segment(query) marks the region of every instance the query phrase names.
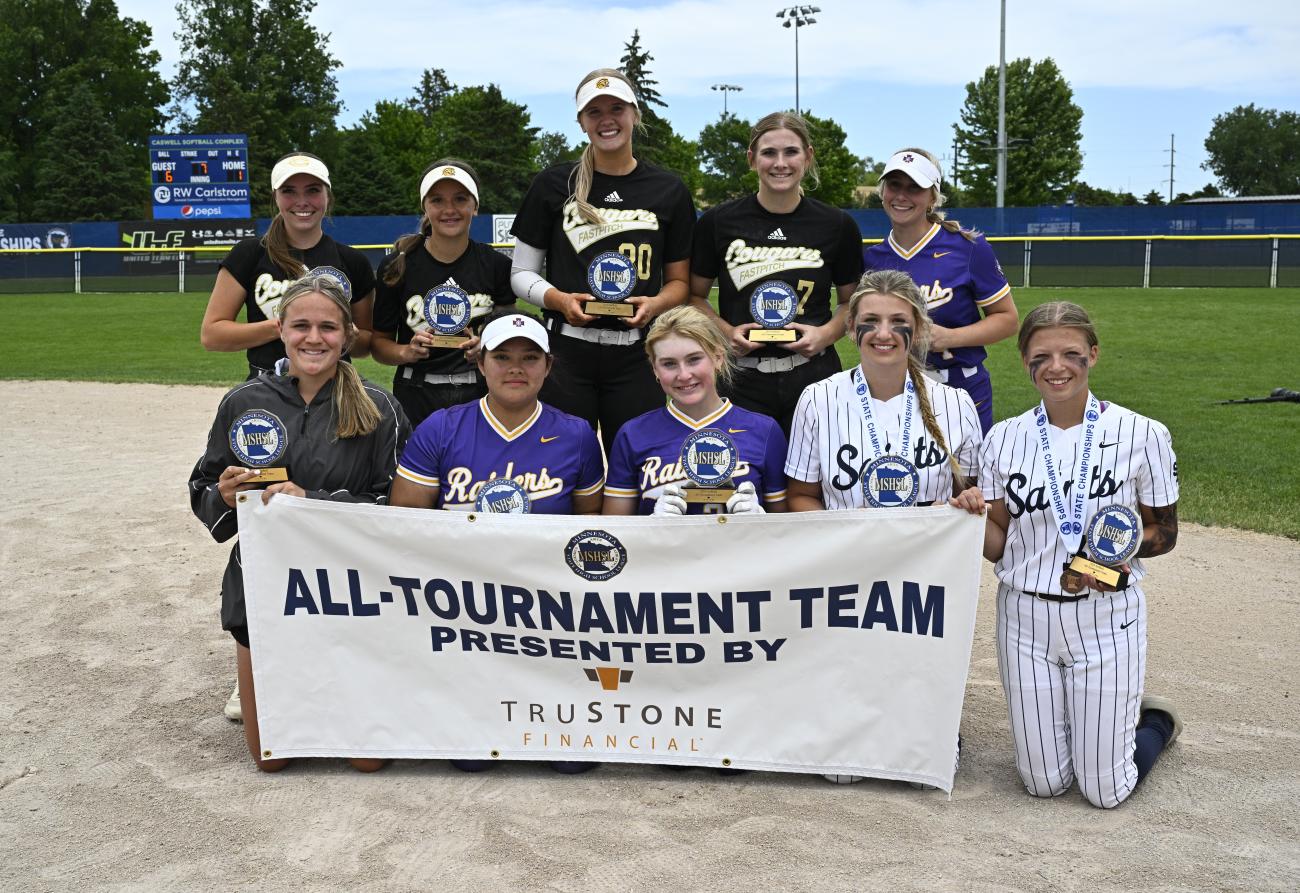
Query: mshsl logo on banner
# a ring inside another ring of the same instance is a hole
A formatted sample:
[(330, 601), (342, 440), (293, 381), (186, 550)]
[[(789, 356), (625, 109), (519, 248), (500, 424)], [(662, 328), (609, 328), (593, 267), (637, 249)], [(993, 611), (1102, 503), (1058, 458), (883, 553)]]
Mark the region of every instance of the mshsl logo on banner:
[(666, 519), (459, 513), (342, 504), (280, 496), (264, 507), (258, 498), (240, 502), (239, 524), (262, 744), (277, 757), (330, 756), (624, 761), (851, 774), (925, 782), (950, 790), (978, 593), (983, 520), (945, 506), (734, 518), (707, 516)]

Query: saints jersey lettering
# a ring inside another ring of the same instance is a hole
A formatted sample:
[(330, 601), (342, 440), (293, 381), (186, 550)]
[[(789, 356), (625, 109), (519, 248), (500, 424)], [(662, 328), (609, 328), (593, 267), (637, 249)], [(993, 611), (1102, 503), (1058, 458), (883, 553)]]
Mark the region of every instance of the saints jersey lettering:
[(563, 230), (575, 252), (580, 252), (591, 245), (609, 236), (634, 231), (656, 231), (660, 229), (659, 217), (652, 211), (637, 209), (620, 209), (602, 208), (598, 210), (602, 220), (601, 224), (590, 224), (581, 217), (576, 201), (570, 201), (564, 205)]
[(750, 246), (742, 239), (737, 238), (728, 245), (724, 258), (725, 265), (737, 290), (759, 280), (771, 277), (776, 274), (793, 270), (817, 269), (825, 265), (820, 249), (795, 246)]

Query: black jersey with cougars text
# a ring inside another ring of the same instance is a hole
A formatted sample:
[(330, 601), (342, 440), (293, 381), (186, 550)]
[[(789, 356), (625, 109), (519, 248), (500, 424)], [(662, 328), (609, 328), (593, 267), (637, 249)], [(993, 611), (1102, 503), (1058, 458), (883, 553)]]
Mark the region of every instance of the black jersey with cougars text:
[[(718, 280), (720, 316), (732, 325), (754, 322), (750, 309), (750, 297), (756, 286), (773, 279), (783, 281), (797, 291), (800, 301), (795, 323), (823, 325), (833, 316), (832, 292), (837, 285), (856, 284), (864, 270), (861, 236), (856, 223), (847, 213), (806, 196), (792, 213), (778, 214), (764, 210), (754, 193), (708, 209), (699, 219), (695, 233), (691, 265), (692, 275)], [(776, 345), (758, 348), (751, 356), (789, 356), (789, 350)]]
[[(632, 172), (618, 177), (595, 172), (588, 201), (602, 211), (603, 225), (590, 225), (579, 216), (576, 204), (571, 201), (570, 176), (576, 165), (572, 162), (552, 166), (535, 177), (518, 211), (512, 230), (517, 239), (547, 252), (547, 280), (561, 291), (589, 294), (588, 267), (603, 252), (621, 252), (635, 263), (638, 280), (632, 295), (654, 295), (661, 291), (664, 265), (690, 258), (692, 232), (696, 218), (693, 202), (682, 180), (675, 174), (641, 160)], [(600, 317), (590, 326), (627, 329), (621, 319)], [(546, 310), (547, 318), (562, 319), (561, 315)]]
[[(476, 334), (481, 328), (482, 319), (497, 306), (511, 306), (516, 302), (509, 282), (511, 266), (509, 258), (486, 245), (471, 240), (465, 252), (451, 263), (441, 263), (421, 244), (407, 255), (403, 277), (394, 285), (384, 283), (384, 274), (398, 255), (390, 255), (381, 262), (377, 274), (374, 314), (374, 330), (392, 335), (398, 344), (408, 344), (417, 329), (429, 328), (423, 318), (424, 297), (429, 291), (444, 285), (452, 285), (466, 291), (471, 303), (471, 331)], [(475, 368), (465, 360), (463, 351), (458, 348), (430, 348), (430, 357), (409, 365), (411, 369), (422, 374), (458, 374)], [(398, 375), (405, 366), (398, 366)]]
[[(282, 269), (272, 261), (259, 237), (245, 238), (233, 246), (221, 263), (244, 289), (247, 322), (258, 322), (275, 317), (281, 296), (289, 284), (298, 277), (285, 275)], [(374, 273), (364, 254), (323, 234), (317, 245), (305, 250), (290, 247), (289, 253), (304, 264), (303, 273), (321, 266), (333, 267), (347, 276), (351, 289), (351, 299), (354, 303), (368, 296), (375, 287)], [(285, 354), (282, 342), (278, 339), (247, 350), (247, 358), (250, 365), (269, 371)]]

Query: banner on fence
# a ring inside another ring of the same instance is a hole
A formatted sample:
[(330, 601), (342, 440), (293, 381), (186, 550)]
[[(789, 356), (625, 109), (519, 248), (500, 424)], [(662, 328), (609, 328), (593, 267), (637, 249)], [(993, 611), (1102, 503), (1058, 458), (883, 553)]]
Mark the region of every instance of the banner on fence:
[(621, 761), (854, 774), (925, 782), (950, 790), (978, 593), (982, 519), (945, 507), (747, 517), (705, 516), (672, 519), (482, 514), (361, 506), (277, 496), (266, 506), (254, 492), (238, 508), (261, 741), (273, 757), (336, 756)]
[(0, 224), (0, 250), (36, 250), (72, 248), (72, 227), (68, 224)]
[[(152, 272), (159, 265), (175, 266), (178, 254), (174, 249), (201, 247), (213, 248), (233, 245), (243, 238), (257, 235), (254, 222), (251, 218), (230, 220), (211, 220), (194, 223), (177, 220), (118, 222), (119, 246), (126, 248), (138, 249), (140, 253), (131, 252), (122, 255), (124, 270), (132, 274)], [(225, 256), (222, 252), (213, 251), (193, 254), (186, 261), (198, 267), (216, 267)], [(164, 251), (152, 251), (148, 249), (169, 249)]]

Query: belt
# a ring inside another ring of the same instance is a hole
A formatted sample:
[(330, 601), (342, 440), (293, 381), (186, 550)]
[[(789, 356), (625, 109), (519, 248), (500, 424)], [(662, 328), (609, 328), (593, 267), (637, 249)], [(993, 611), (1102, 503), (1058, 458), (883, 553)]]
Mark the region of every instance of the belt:
[(787, 372), (810, 362), (810, 358), (797, 354), (793, 354), (787, 357), (758, 357), (742, 356), (735, 359), (736, 365), (742, 368), (751, 369), (766, 373), (774, 373)]
[(573, 326), (567, 323), (559, 323), (558, 334), (598, 344), (626, 346), (638, 342), (642, 337), (641, 329), (628, 329), (624, 330), (601, 328), (594, 328)]
[(451, 374), (421, 374), (414, 372), (412, 368), (408, 366), (402, 368), (400, 372), (400, 378), (435, 385), (469, 385), (478, 383), (478, 374), (473, 371)]
[(1080, 601), (1088, 598), (1090, 594), (1070, 595), (1063, 595), (1025, 591), (1025, 594), (1041, 599), (1049, 601), (1067, 603)]

